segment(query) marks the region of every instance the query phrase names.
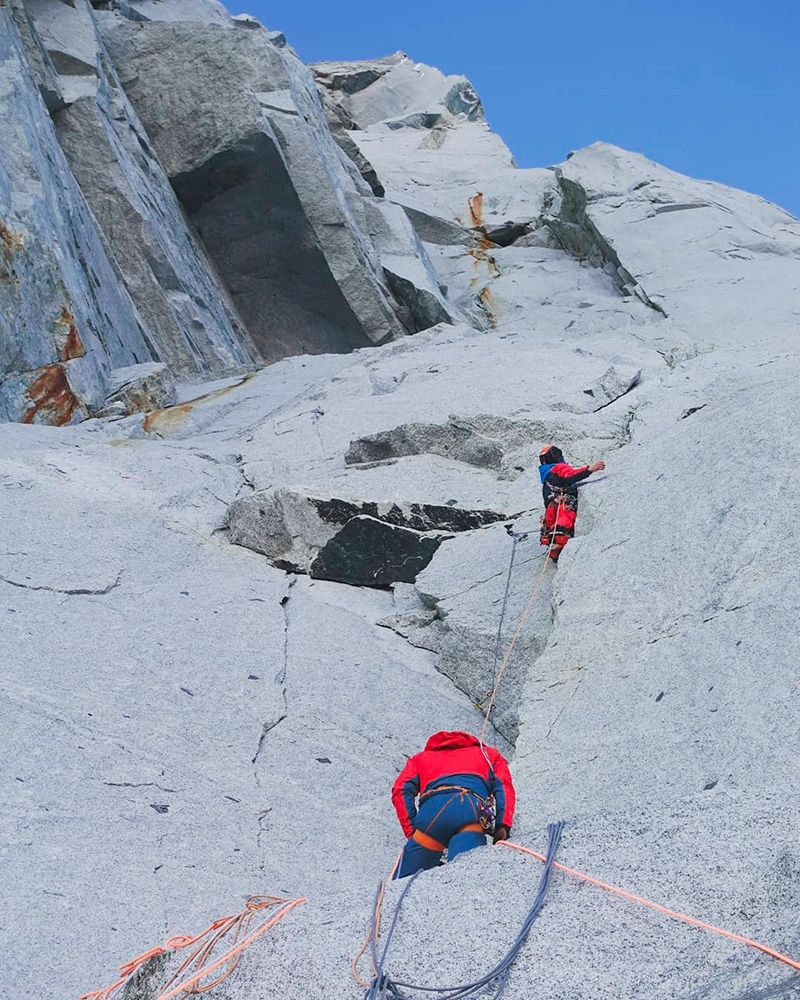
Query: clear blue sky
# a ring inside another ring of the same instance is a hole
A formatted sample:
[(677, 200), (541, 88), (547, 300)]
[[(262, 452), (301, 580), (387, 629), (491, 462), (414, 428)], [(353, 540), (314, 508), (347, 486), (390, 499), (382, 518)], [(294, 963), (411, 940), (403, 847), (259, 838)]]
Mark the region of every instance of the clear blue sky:
[(563, 160), (569, 151), (602, 139), (642, 153), (678, 171), (757, 192), (800, 216), (800, 0), (477, 0), (227, 0), (232, 13), (250, 12), (271, 29), (282, 30), (304, 61), (371, 58), (402, 50), (414, 59), (469, 78), (481, 96), (491, 127), (502, 135), (521, 166), (543, 166)]

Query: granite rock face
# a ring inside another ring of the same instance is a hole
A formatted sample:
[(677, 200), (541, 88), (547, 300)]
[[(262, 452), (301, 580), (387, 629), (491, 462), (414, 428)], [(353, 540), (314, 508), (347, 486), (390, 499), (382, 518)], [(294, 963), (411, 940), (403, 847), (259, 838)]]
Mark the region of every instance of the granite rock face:
[[(313, 68), (321, 99), (282, 35), (206, 0), (119, 0), (108, 5), (15, 0), (0, 7), (0, 152), (0, 633), (4, 864), (4, 986), (11, 996), (78, 996), (113, 981), (119, 964), (178, 933), (195, 933), (257, 891), (310, 898), (251, 948), (221, 990), (231, 1000), (357, 996), (348, 965), (366, 934), (375, 890), (403, 842), (387, 793), (396, 773), (435, 730), (480, 730), (512, 640), (486, 737), (510, 757), (519, 800), (513, 838), (540, 851), (547, 820), (566, 819), (562, 863), (799, 958), (797, 766), (797, 487), (799, 222), (756, 196), (680, 176), (636, 154), (598, 143), (551, 169), (518, 170), (468, 84), (403, 57)], [(696, 1000), (795, 996), (797, 975), (767, 955), (614, 897), (561, 871), (507, 981), (508, 998)], [(405, 899), (385, 967), (395, 981), (454, 984), (484, 974), (516, 938), (541, 871), (534, 859), (500, 848), (472, 852), (416, 881)], [(554, 441), (577, 466), (603, 457), (608, 469), (580, 486), (577, 531), (555, 567), (539, 543), (539, 449)], [(274, 292), (269, 320), (294, 316), (296, 329), (267, 329), (258, 347), (282, 359), (250, 374), (234, 358), (256, 336), (240, 297)], [(275, 222), (230, 248), (238, 268), (255, 253), (253, 288), (220, 265), (208, 233), (230, 241), (222, 209), (247, 214)], [(292, 299), (281, 255), (303, 267), (319, 298)], [(172, 961), (147, 966), (145, 991), (153, 994)], [(386, 889), (384, 929), (404, 886)], [(212, 95), (194, 53), (225, 87)], [(198, 321), (196, 353), (181, 339)]]
[(106, 394), (106, 379), (109, 368), (151, 360), (154, 355), (144, 325), (107, 257), (90, 212), (60, 150), (47, 110), (30, 73), (12, 8), (7, 5), (0, 9), (0, 83), (5, 112), (0, 120), (2, 155), (0, 170), (0, 419), (63, 424), (82, 419), (102, 402)]
[(89, 21), (92, 44), (91, 92), (78, 96), (54, 115), (58, 138), (73, 172), (101, 230), (109, 252), (118, 265), (124, 283), (146, 323), (160, 355), (177, 377), (208, 377), (250, 369), (257, 354), (220, 285), (212, 275), (208, 260), (187, 226), (177, 200), (143, 128), (125, 94), (93, 22), (87, 0), (77, 0), (75, 9), (57, 2), (61, 17), (47, 19), (61, 38), (73, 36), (73, 20)]
[(140, 25), (120, 20), (104, 23), (103, 32), (123, 82), (184, 207), (217, 266), (263, 357), (271, 361), (289, 354), (347, 350), (384, 341), (404, 331), (383, 278), (375, 250), (359, 223), (360, 195), (329, 132), (312, 76), (289, 49), (275, 47), (264, 30), (156, 22)]
[[(327, 116), (313, 76), (278, 32), (267, 31), (253, 17), (232, 18), (212, 0), (175, 3), (155, 0), (90, 4), (87, 0), (11, 0), (4, 15), (7, 89), (4, 96), (6, 147), (31, 150), (23, 165), (7, 158), (6, 260), (19, 253), (21, 237), (44, 242), (33, 256), (64, 291), (45, 306), (45, 287), (37, 293), (46, 312), (30, 333), (34, 296), (8, 297), (5, 310), (15, 329), (15, 358), (2, 357), (2, 418), (64, 423), (92, 415), (105, 396), (104, 372), (131, 364), (165, 363), (176, 380), (194, 382), (244, 373), (258, 364), (301, 353), (344, 352), (464, 319), (401, 207), (382, 199), (380, 184), (367, 185), (355, 162), (361, 155), (344, 127), (352, 122)], [(27, 190), (41, 181), (51, 194), (64, 186), (57, 211), (40, 213), (41, 234), (13, 216), (9, 199), (27, 207)], [(82, 362), (56, 345), (43, 350), (41, 338), (58, 342), (75, 312)], [(98, 292), (92, 318), (81, 316), (81, 298)], [(62, 216), (59, 238), (44, 230)], [(3, 294), (12, 294), (22, 265)], [(43, 264), (49, 247), (58, 263)]]
[[(6, 281), (1, 291), (9, 331), (0, 363), (3, 418), (60, 424), (79, 420), (96, 411), (107, 394), (107, 371), (128, 365), (165, 361), (176, 376), (200, 377), (245, 370), (253, 367), (253, 348), (187, 228), (176, 199), (120, 86), (97, 34), (93, 10), (84, 0), (69, 5), (56, 0), (36, 0), (24, 6), (17, 1), (3, 12), (5, 91), (4, 138), (5, 204), (3, 212)], [(55, 116), (55, 131), (46, 110)]]

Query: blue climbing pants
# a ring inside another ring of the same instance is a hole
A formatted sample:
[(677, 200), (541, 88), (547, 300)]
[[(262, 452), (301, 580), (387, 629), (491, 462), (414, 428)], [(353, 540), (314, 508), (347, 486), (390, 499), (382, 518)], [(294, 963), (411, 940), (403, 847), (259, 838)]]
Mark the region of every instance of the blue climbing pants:
[[(461, 831), (464, 826), (478, 822), (479, 816), (479, 803), (477, 797), (467, 792), (442, 789), (427, 795), (421, 803), (414, 822), (415, 830), (447, 847), (449, 861), (464, 852), (480, 846), (485, 846), (486, 840), (485, 833), (474, 831)], [(406, 843), (395, 878), (402, 878), (423, 870), (434, 868), (439, 864), (443, 852), (417, 842), (412, 836)]]

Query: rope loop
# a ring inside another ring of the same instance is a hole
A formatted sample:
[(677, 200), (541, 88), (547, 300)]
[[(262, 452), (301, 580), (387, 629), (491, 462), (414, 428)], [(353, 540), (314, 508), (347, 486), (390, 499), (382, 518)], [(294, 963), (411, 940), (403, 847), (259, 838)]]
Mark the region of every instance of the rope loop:
[[(298, 905), (308, 901), (305, 897), (291, 899), (267, 895), (254, 895), (249, 897), (242, 912), (217, 919), (197, 936), (177, 935), (169, 938), (163, 947), (157, 946), (132, 959), (118, 968), (123, 977), (111, 986), (82, 995), (78, 1000), (110, 1000), (148, 960), (154, 957), (184, 948), (196, 946), (170, 978), (153, 1000), (169, 1000), (181, 993), (197, 994), (209, 991), (225, 980), (237, 967), (244, 949)], [(275, 907), (278, 911), (250, 935), (246, 936), (251, 920), (256, 913)], [(232, 931), (233, 945), (225, 955), (209, 964), (211, 953)], [(211, 973), (220, 969), (224, 970), (213, 980), (204, 982)], [(180, 982), (181, 978), (193, 967), (192, 975)]]

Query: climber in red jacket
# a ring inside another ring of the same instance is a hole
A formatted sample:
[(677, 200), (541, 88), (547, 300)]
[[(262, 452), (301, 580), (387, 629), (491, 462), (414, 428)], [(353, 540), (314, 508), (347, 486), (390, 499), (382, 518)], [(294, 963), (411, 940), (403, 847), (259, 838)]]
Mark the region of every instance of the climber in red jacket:
[(466, 851), (486, 844), (486, 835), (492, 835), (494, 843), (507, 839), (511, 831), (516, 796), (507, 762), (495, 748), (484, 745), (480, 739), (466, 732), (436, 732), (427, 742), (424, 750), (409, 759), (393, 785), (392, 800), (404, 833), (408, 838), (395, 878), (400, 878), (437, 865), (446, 846), (449, 860)]
[(603, 460), (583, 467), (573, 467), (565, 463), (562, 451), (556, 445), (547, 445), (541, 450), (539, 471), (542, 484), (545, 513), (542, 519), (541, 544), (550, 546), (549, 557), (553, 562), (557, 562), (562, 550), (574, 533), (578, 507), (578, 483), (592, 474), (605, 468)]

